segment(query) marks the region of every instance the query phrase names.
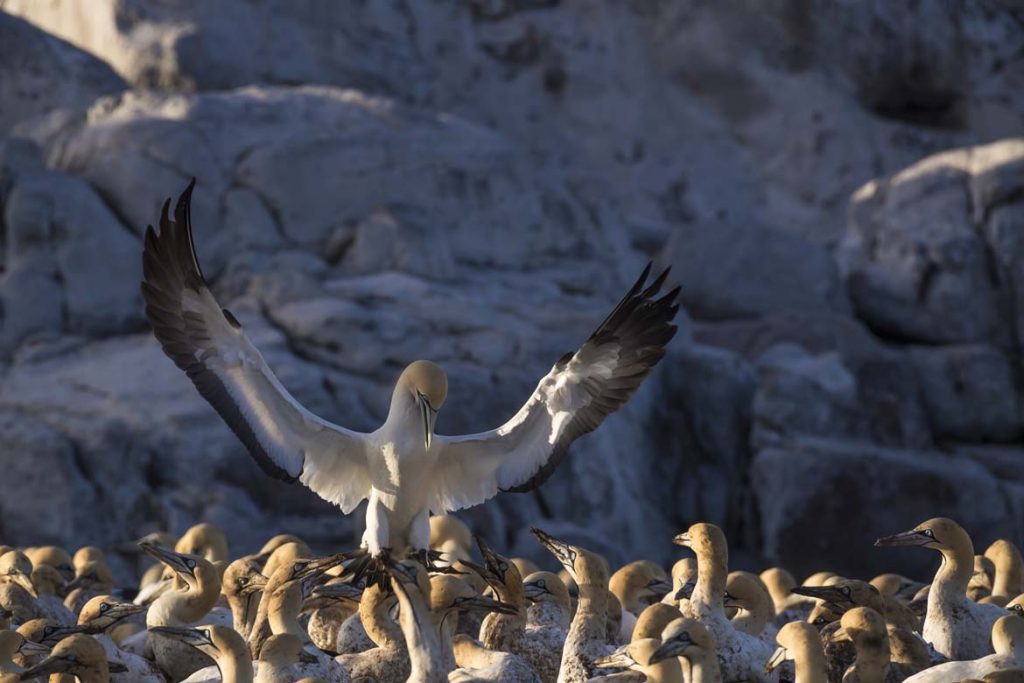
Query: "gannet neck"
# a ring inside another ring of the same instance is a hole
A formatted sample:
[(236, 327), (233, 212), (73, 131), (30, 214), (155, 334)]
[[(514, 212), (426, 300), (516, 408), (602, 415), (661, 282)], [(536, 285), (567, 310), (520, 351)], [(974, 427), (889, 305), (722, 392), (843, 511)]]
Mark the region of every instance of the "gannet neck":
[(268, 609), (268, 618), (272, 634), (276, 635), (285, 634), (291, 634), (303, 640), (306, 638), (306, 633), (299, 623), (298, 618), (301, 611), (302, 593), (302, 586), (300, 582), (291, 582), (277, 589), (270, 598)]
[(254, 671), (249, 649), (241, 635), (230, 629), (219, 627), (214, 627), (214, 643), (217, 649), (215, 661), (222, 677), (222, 683), (254, 683)]
[(377, 585), (370, 585), (364, 590), (358, 609), (361, 621), (369, 637), (380, 648), (392, 648), (405, 642), (402, 628), (390, 617), (389, 610), (391, 603), (390, 596)]
[(712, 653), (710, 654), (703, 652), (697, 653), (689, 654), (684, 658), (688, 665), (689, 674), (687, 680), (691, 683), (722, 683), (721, 672), (717, 656)]
[(697, 524), (690, 529), (691, 547), (697, 556), (698, 572), (697, 581), (690, 600), (699, 614), (725, 614), (723, 601), (726, 590), (728, 573), (728, 550), (724, 535), (718, 527), (708, 524)]
[(414, 567), (410, 570), (418, 575), (410, 581), (403, 577), (392, 576), (391, 583), (399, 602), (399, 619), (409, 655), (411, 668), (407, 683), (447, 683), (447, 671), (443, 663), (442, 646), (430, 606), (417, 580), (420, 570)]
[(887, 630), (884, 619), (877, 611), (867, 607), (858, 607), (845, 612), (841, 620), (841, 630), (853, 642), (856, 652), (855, 668), (858, 681), (884, 681), (889, 669), (891, 655)]
[(827, 683), (827, 664), (821, 638), (816, 628), (807, 622), (797, 621), (788, 623), (782, 627), (776, 637), (776, 641), (785, 652), (785, 658), (794, 661), (795, 671), (795, 683)]

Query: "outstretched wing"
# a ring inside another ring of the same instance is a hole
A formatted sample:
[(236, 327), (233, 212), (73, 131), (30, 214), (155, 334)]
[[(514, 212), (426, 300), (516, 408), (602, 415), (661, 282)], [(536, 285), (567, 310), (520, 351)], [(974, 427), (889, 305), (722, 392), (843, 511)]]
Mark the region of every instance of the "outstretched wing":
[(143, 256), (144, 279), (141, 286), (147, 316), (165, 353), (186, 373), (202, 396), (212, 405), (268, 475), (290, 482), (299, 480), (323, 498), (350, 512), (369, 492), (371, 482), (363, 435), (322, 420), (302, 406), (280, 383), (246, 335), (236, 317), (217, 303), (203, 276), (194, 250), (190, 211), (194, 178), (176, 204), (173, 222), (168, 215), (170, 199), (163, 206), (159, 233), (147, 226)]
[(546, 480), (563, 460), (571, 443), (577, 438), (596, 429), (604, 419), (627, 401), (665, 353), (665, 347), (677, 330), (671, 323), (678, 309), (676, 302), (679, 287), (656, 299), (668, 275), (667, 269), (647, 287), (646, 283), (652, 267), (649, 263), (642, 275), (608, 317), (576, 352), (565, 354), (541, 381), (528, 401), (512, 419), (494, 431), (464, 436), (435, 436), (442, 445), (436, 481), (438, 485), (434, 513), (480, 504), (501, 490), (521, 492), (532, 489)]

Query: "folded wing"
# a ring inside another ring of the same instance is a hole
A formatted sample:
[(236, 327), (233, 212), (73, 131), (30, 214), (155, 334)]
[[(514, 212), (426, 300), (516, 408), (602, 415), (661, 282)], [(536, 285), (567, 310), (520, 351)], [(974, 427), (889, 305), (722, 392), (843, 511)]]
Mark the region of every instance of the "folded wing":
[(535, 488), (549, 477), (565, 457), (572, 441), (591, 431), (629, 399), (665, 352), (665, 347), (677, 330), (671, 323), (678, 309), (675, 301), (680, 288), (658, 296), (668, 274), (667, 269), (647, 287), (651, 267), (649, 263), (642, 275), (607, 318), (577, 351), (565, 354), (540, 382), (528, 401), (513, 418), (495, 430), (466, 436), (436, 436), (442, 447), (436, 479), (437, 489), (433, 512), (437, 513), (479, 504), (502, 490), (521, 492)]
[(235, 317), (220, 306), (209, 289), (201, 271), (193, 246), (190, 205), (195, 179), (178, 200), (172, 221), (168, 215), (169, 201), (164, 204), (158, 234), (151, 226), (147, 227), (143, 257), (144, 275), (142, 286), (147, 316), (165, 353), (180, 367), (243, 443), (266, 474), (290, 482), (297, 479), (324, 498), (349, 512), (369, 493), (371, 483), (363, 434), (337, 426), (311, 413), (292, 397), (276, 378)]

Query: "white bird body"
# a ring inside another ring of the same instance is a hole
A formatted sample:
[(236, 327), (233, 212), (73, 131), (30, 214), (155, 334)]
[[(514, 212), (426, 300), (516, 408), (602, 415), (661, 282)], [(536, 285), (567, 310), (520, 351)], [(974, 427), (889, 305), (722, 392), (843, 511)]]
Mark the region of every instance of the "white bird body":
[(243, 330), (238, 320), (217, 302), (202, 274), (193, 245), (190, 206), (194, 180), (178, 200), (172, 222), (165, 203), (158, 233), (149, 226), (145, 238), (142, 291), (148, 317), (165, 353), (183, 370), (269, 475), (288, 481), (298, 481), (348, 514), (368, 498), (364, 547), (374, 559), (386, 552), (427, 551), (429, 540), (429, 516), (480, 504), (503, 490), (526, 491), (540, 484), (554, 471), (575, 439), (597, 428), (606, 416), (623, 406), (665, 353), (665, 345), (674, 337), (677, 289), (658, 297), (668, 270), (648, 284), (650, 265), (607, 318), (577, 351), (565, 354), (541, 380), (524, 406), (509, 420), (495, 430), (463, 436), (434, 436), (434, 420), (447, 396), (447, 378), (442, 369), (427, 361), (415, 361), (404, 370), (395, 386), (388, 417), (380, 428), (368, 434), (350, 430), (315, 416), (286, 391)]

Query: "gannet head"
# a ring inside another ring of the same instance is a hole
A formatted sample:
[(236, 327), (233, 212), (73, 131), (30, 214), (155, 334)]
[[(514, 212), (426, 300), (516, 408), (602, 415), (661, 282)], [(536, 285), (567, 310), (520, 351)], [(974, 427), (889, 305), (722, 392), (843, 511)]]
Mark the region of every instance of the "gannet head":
[(632, 637), (633, 641), (646, 638), (660, 639), (662, 633), (667, 625), (673, 621), (682, 617), (679, 609), (672, 605), (661, 603), (656, 603), (644, 609), (639, 616), (633, 630)]
[(438, 574), (430, 578), (430, 602), (432, 611), (442, 617), (455, 611), (510, 614), (517, 614), (519, 610), (515, 606), (481, 595), (466, 581), (459, 577), (449, 574)]
[(881, 597), (877, 589), (869, 583), (858, 580), (839, 578), (828, 585), (816, 586), (801, 586), (793, 589), (792, 593), (822, 600), (832, 611), (841, 613), (855, 606), (876, 606), (880, 604)]
[(43, 546), (26, 550), (25, 554), (32, 563), (34, 567), (40, 567), (42, 565), (48, 565), (59, 571), (66, 583), (74, 579), (75, 572), (72, 557), (67, 551), (57, 546)]
[(555, 573), (540, 571), (528, 575), (523, 582), (525, 598), (532, 603), (551, 602), (559, 604), (568, 609), (571, 605), (569, 593), (564, 583)]
[(699, 556), (703, 554), (717, 557), (723, 555), (727, 556), (727, 542), (724, 534), (718, 526), (708, 523), (698, 523), (692, 525), (688, 530), (674, 537), (674, 543), (691, 549)]
[(1008, 602), (1005, 607), (1011, 614), (1024, 618), (1024, 594), (1021, 594)]
[(0, 659), (10, 659), (17, 655), (25, 657), (49, 654), (50, 648), (27, 639), (21, 634), (15, 631), (4, 630), (0, 632)]
[(229, 564), (222, 577), (222, 591), (226, 597), (244, 597), (262, 589), (266, 586), (268, 579), (260, 572), (261, 566), (255, 559), (244, 557), (236, 560)]
[(176, 575), (191, 586), (195, 586), (202, 579), (211, 580), (218, 576), (215, 568), (206, 560), (198, 556), (180, 553), (144, 540), (139, 545), (142, 550), (161, 562), (174, 571)]
[(992, 642), (995, 653), (1003, 655), (1010, 655), (1015, 654), (1019, 657), (1024, 647), (1024, 620), (1015, 615), (1006, 615), (999, 618), (992, 627)]
[(620, 668), (641, 671), (643, 667), (647, 665), (650, 657), (660, 646), (660, 641), (653, 638), (646, 638), (642, 639), (636, 639), (627, 644), (620, 647), (611, 654), (594, 660), (593, 665), (598, 668)]
[(671, 571), (672, 583), (671, 600), (677, 603), (684, 599), (689, 600), (692, 594), (696, 584), (697, 574), (697, 563), (695, 558), (691, 557), (687, 557), (679, 560), (674, 564)]
[(174, 640), (184, 643), (216, 660), (219, 653), (216, 639), (223, 627), (206, 625), (196, 628), (163, 626), (150, 628), (149, 632), (161, 635)]
[(659, 599), (670, 591), (672, 586), (661, 567), (647, 560), (638, 560), (625, 565), (613, 573), (609, 581), (609, 589), (627, 610), (637, 603), (644, 606)]
[(73, 626), (62, 625), (47, 619), (31, 619), (18, 627), (17, 632), (27, 639), (37, 643), (52, 647), (69, 636), (84, 632), (87, 628), (79, 625)]
[(183, 554), (200, 556), (211, 562), (228, 560), (228, 546), (226, 537), (223, 531), (211, 524), (203, 522), (195, 525), (188, 529), (177, 542), (174, 547), (175, 551)]
[(108, 595), (102, 595), (90, 599), (82, 608), (79, 614), (78, 624), (89, 627), (87, 632), (94, 634), (104, 632), (108, 630), (124, 619), (136, 614), (144, 613), (148, 606), (121, 602)]
[(652, 665), (673, 657), (683, 657), (688, 658), (698, 653), (706, 653), (715, 651), (714, 639), (705, 627), (693, 619), (676, 619), (668, 625), (662, 633), (661, 644), (658, 648), (650, 657), (649, 661)]
[(934, 518), (917, 525), (913, 530), (877, 539), (875, 545), (879, 547), (904, 546), (913, 546), (929, 548), (940, 550), (950, 550), (963, 553), (968, 557), (973, 556), (973, 545), (970, 538), (964, 529), (953, 520), (946, 518)]
[(537, 528), (532, 528), (531, 531), (548, 551), (552, 553), (577, 585), (589, 584), (607, 586), (609, 574), (607, 562), (600, 556), (592, 552), (557, 539)]
[(468, 558), (473, 544), (473, 535), (468, 526), (456, 516), (448, 514), (432, 516), (429, 520), (430, 534), (428, 544), (429, 548), (445, 554), (445, 559), (449, 562)]
[(430, 449), (436, 416), (446, 399), (448, 387), (447, 376), (439, 366), (429, 361), (419, 360), (408, 365), (400, 376), (396, 386), (392, 401), (412, 401), (422, 418), (425, 448)]
[(50, 674), (59, 673), (75, 673), (89, 672), (105, 680), (109, 677), (106, 653), (100, 643), (90, 636), (79, 633), (65, 638), (55, 645), (47, 658), (21, 674), (21, 680), (30, 680)]
[(0, 577), (23, 588), (33, 596), (37, 598), (37, 592), (31, 581), (32, 563), (24, 553), (13, 549), (0, 557)]
[(820, 637), (818, 631), (809, 623), (802, 621), (794, 621), (786, 624), (781, 628), (776, 636), (776, 641), (779, 646), (765, 665), (765, 672), (769, 674), (785, 662), (794, 660), (793, 653), (799, 650), (808, 643), (813, 647), (816, 643), (820, 649)]
[(482, 567), (466, 562), (468, 566), (478, 573), (488, 585), (496, 590), (502, 590), (509, 586), (521, 585), (522, 579), (518, 569), (511, 561), (493, 550), (481, 537), (477, 536), (476, 541), (484, 563)]

